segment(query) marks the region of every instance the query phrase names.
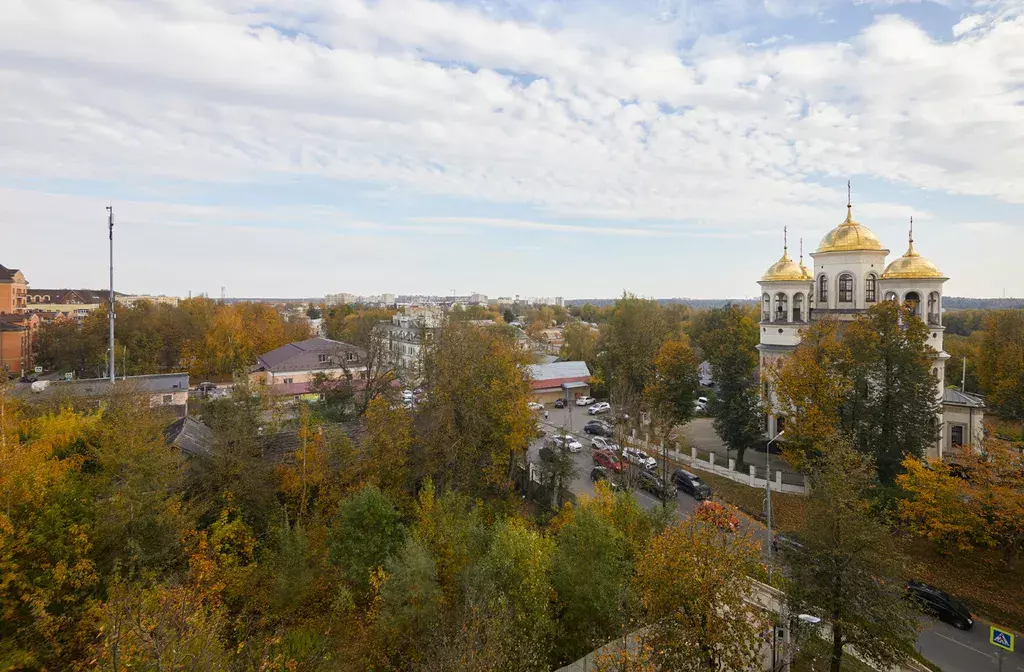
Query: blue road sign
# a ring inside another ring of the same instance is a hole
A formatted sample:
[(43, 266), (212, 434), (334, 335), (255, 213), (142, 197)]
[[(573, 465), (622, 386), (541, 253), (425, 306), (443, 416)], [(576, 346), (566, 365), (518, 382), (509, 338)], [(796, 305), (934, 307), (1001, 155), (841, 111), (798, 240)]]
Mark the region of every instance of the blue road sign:
[(990, 643), (998, 647), (1007, 651), (1014, 652), (1015, 638), (1013, 633), (1007, 630), (997, 626), (990, 626)]

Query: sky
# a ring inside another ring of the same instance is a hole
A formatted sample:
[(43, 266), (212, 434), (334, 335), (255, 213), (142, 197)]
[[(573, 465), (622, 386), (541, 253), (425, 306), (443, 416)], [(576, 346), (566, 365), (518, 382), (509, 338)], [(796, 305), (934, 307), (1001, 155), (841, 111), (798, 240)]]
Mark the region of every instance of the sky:
[(756, 296), (760, 274), (781, 256), (784, 226), (795, 257), (801, 237), (806, 254), (846, 216), (847, 180), (851, 181), (855, 218), (873, 230), (896, 257), (905, 251), (908, 219), (914, 217), (915, 248), (947, 274), (946, 295), (1024, 297), (1024, 0), (463, 0), (5, 0), (0, 30), (0, 264), (22, 270), (33, 287), (104, 287), (107, 283), (106, 205), (115, 209), (116, 285), (129, 293), (299, 297), (338, 292), (610, 297), (629, 291), (643, 296), (709, 298)]

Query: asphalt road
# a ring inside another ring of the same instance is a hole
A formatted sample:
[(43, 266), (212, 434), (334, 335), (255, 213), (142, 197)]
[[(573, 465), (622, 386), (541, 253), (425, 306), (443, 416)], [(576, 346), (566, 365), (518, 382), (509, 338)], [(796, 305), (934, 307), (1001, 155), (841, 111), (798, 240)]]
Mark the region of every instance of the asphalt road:
[[(997, 649), (989, 643), (989, 623), (977, 620), (972, 631), (961, 631), (946, 623), (922, 616), (922, 627), (917, 644), (918, 651), (927, 659), (942, 668), (943, 672), (999, 672)], [(590, 418), (585, 408), (576, 407), (564, 410), (547, 407), (549, 417), (540, 421), (547, 435), (558, 434), (572, 426), (571, 432), (584, 446), (582, 451), (573, 455), (577, 473), (570, 488), (574, 494), (594, 495), (595, 491), (589, 475), (593, 465), (589, 436), (581, 430)], [(1024, 638), (1018, 637), (1016, 653), (1004, 653), (1000, 672), (1024, 672)], [(671, 504), (680, 518), (690, 515), (699, 503), (681, 492)], [(639, 504), (646, 509), (662, 506), (662, 502), (645, 491), (636, 488), (633, 493)], [(765, 527), (743, 515), (743, 525), (754, 532), (761, 540), (767, 550), (768, 536)], [(536, 461), (544, 439), (538, 439), (530, 448), (531, 460)]]

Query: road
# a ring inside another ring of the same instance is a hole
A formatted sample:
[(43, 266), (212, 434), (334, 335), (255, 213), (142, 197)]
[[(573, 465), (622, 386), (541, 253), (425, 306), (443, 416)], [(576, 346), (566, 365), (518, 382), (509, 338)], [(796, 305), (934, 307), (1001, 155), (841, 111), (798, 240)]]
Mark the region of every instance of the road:
[[(937, 665), (945, 672), (998, 672), (996, 648), (989, 643), (989, 623), (976, 620), (976, 626), (970, 631), (961, 631), (947, 624), (922, 615), (922, 627), (917, 644), (918, 651), (926, 658)], [(585, 408), (576, 407), (564, 410), (548, 407), (549, 417), (541, 420), (541, 426), (547, 434), (560, 433), (571, 426), (572, 432), (585, 447), (582, 451), (573, 455), (577, 473), (569, 489), (576, 494), (594, 495), (595, 491), (589, 476), (593, 466), (589, 437), (581, 430), (589, 419)], [(1005, 653), (1002, 663), (1002, 672), (1024, 672), (1024, 643), (1018, 638), (1016, 653)], [(681, 492), (672, 504), (680, 518), (690, 515), (699, 503)], [(639, 504), (646, 509), (662, 506), (662, 502), (645, 491), (637, 489), (633, 493)], [(768, 535), (764, 526), (743, 516), (744, 524), (759, 537), (767, 550)], [(536, 462), (543, 439), (538, 439), (530, 448), (530, 459)]]

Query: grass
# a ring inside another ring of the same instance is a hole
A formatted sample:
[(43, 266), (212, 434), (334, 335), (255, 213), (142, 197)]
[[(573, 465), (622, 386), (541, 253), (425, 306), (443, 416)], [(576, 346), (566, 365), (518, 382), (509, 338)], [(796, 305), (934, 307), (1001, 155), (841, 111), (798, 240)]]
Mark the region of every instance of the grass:
[[(999, 552), (984, 550), (968, 552), (955, 551), (947, 552), (934, 543), (914, 538), (901, 538), (901, 546), (909, 561), (909, 573), (913, 577), (931, 584), (962, 600), (976, 615), (1020, 632), (1024, 632), (1024, 561), (1010, 562)], [(763, 511), (764, 491), (701, 470), (700, 475), (712, 488), (716, 497), (736, 507), (757, 520)], [(807, 499), (797, 494), (772, 492), (773, 527), (780, 532), (795, 532), (801, 527)]]

